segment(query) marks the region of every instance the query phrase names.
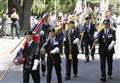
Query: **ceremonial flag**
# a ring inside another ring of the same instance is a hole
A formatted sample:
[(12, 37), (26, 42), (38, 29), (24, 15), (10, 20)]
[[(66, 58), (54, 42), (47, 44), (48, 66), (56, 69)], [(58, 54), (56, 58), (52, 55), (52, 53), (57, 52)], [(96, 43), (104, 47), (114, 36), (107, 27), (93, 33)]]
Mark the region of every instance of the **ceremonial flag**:
[(82, 12), (83, 11), (82, 8), (82, 1), (81, 0), (77, 0), (75, 9), (74, 10), (75, 13), (77, 14)]
[[(106, 12), (108, 11), (108, 8), (109, 8), (109, 0), (102, 0), (101, 4), (103, 3), (104, 5), (103, 6), (101, 5), (101, 8), (104, 8), (102, 12), (102, 16), (100, 20), (100, 22), (98, 27), (98, 31), (100, 31), (101, 29), (103, 29), (103, 25), (102, 25), (105, 18), (106, 16)], [(104, 2), (104, 3), (103, 2)]]
[(48, 17), (48, 13), (45, 13), (43, 16), (38, 22), (32, 30), (32, 32), (36, 32), (35, 33), (39, 31), (43, 24), (45, 19)]

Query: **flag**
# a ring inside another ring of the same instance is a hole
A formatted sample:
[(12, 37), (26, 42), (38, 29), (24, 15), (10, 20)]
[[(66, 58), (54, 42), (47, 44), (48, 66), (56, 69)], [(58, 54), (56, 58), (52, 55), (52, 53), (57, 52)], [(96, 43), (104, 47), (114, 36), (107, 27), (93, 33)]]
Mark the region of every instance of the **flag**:
[(32, 30), (33, 33), (35, 33), (39, 31), (39, 30), (42, 26), (44, 22), (44, 21), (43, 17), (35, 26)]
[(83, 11), (82, 8), (82, 1), (81, 0), (77, 0), (75, 9), (74, 10), (75, 13), (77, 14), (82, 12)]
[(105, 7), (105, 0), (101, 0), (100, 5), (100, 13), (102, 13), (104, 11)]
[[(13, 60), (13, 62), (15, 65), (19, 65), (23, 64), (25, 60), (22, 53), (22, 47), (17, 53), (17, 54)], [(42, 18), (43, 19), (40, 19), (36, 25), (32, 30), (32, 32), (33, 32), (37, 33), (40, 29), (42, 26), (44, 22), (44, 21), (48, 15), (48, 14), (45, 13)], [(24, 37), (22, 41), (15, 47), (16, 48), (12, 50), (11, 53), (16, 49), (19, 45), (20, 44), (23, 42), (24, 42), (23, 47), (23, 48), (26, 47), (27, 42), (23, 40), (26, 38)], [(39, 36), (37, 35), (39, 34), (35, 34), (34, 36), (33, 34), (33, 41), (37, 43), (38, 43)]]
[(48, 17), (48, 13), (45, 13), (35, 26), (32, 30), (33, 33), (37, 33), (40, 29), (44, 23), (44, 20)]
[(100, 20), (99, 27), (98, 25), (98, 30), (99, 32), (102, 28), (103, 30), (103, 25), (102, 25), (104, 20), (106, 16), (106, 12), (108, 11), (109, 5), (109, 0), (102, 0), (101, 4), (103, 5), (99, 5), (102, 7), (100, 8), (104, 8), (102, 11), (102, 16)]

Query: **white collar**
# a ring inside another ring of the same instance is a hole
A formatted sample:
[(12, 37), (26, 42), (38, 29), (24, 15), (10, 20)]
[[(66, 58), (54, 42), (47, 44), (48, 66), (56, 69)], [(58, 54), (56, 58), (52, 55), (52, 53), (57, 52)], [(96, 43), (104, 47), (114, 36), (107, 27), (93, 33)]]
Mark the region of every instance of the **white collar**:
[(33, 41), (32, 39), (31, 41), (30, 41), (28, 46), (30, 46)]
[(104, 29), (104, 32), (108, 34), (109, 30), (110, 29)]

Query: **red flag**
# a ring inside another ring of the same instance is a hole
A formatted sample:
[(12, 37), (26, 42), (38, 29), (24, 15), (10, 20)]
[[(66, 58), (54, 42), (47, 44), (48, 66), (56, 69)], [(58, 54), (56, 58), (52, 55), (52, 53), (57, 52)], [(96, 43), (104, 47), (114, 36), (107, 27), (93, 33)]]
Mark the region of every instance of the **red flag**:
[(41, 19), (32, 30), (32, 32), (38, 32), (39, 30), (42, 26), (44, 22), (44, 19)]

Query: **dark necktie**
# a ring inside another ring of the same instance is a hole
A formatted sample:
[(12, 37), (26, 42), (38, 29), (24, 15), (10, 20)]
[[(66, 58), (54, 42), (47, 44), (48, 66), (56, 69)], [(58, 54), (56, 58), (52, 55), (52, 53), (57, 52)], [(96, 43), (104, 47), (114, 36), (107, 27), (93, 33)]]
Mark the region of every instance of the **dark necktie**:
[(86, 29), (88, 33), (89, 31), (89, 24), (86, 24)]
[(53, 43), (53, 39), (52, 37), (50, 42), (51, 42), (52, 45)]
[(105, 29), (105, 37), (108, 38), (108, 31), (109, 30)]
[(107, 28), (105, 34), (108, 35), (108, 30)]

